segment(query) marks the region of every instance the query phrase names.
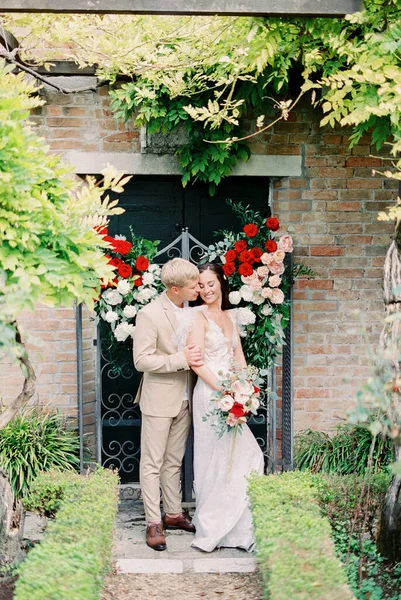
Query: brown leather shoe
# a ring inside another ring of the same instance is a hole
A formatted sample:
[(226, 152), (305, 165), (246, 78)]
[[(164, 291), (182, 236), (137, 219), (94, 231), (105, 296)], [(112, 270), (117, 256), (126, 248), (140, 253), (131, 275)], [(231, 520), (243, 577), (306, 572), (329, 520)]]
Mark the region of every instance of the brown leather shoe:
[(162, 525), (160, 523), (156, 524), (147, 526), (146, 531), (146, 542), (149, 547), (153, 549), (158, 551), (162, 551), (166, 549), (166, 540), (163, 531)]
[(183, 512), (177, 517), (170, 517), (166, 515), (163, 516), (163, 524), (166, 529), (180, 529), (191, 533), (195, 533), (196, 529), (193, 524), (191, 519), (187, 513)]

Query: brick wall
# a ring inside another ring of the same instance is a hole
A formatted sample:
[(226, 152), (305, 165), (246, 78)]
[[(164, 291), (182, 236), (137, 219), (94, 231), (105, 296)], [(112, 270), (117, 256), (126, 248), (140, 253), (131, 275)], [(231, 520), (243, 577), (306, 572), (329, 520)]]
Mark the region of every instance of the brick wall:
[(48, 89), (42, 90), (41, 94), (47, 102), (44, 106), (34, 110), (31, 119), (39, 125), (39, 134), (45, 137), (51, 149), (59, 153), (70, 150), (114, 152), (140, 152), (139, 131), (133, 127), (131, 123), (126, 124), (113, 118), (110, 106), (110, 98), (106, 87), (100, 87), (98, 93), (91, 92), (68, 94), (63, 94)]
[(274, 211), (283, 225), (294, 227), (295, 260), (311, 267), (316, 273), (315, 280), (298, 280), (294, 292), (294, 408), (296, 430), (307, 428), (328, 429), (342, 421), (347, 409), (354, 401), (356, 389), (369, 374), (368, 344), (377, 344), (383, 321), (382, 280), (384, 259), (393, 229), (393, 225), (377, 221), (377, 213), (396, 199), (398, 184), (378, 176), (372, 177), (372, 169), (383, 167), (384, 160), (370, 156), (377, 154), (366, 135), (352, 151), (348, 147), (350, 131), (319, 128), (317, 116), (310, 107), (304, 106), (284, 122), (278, 123), (274, 129), (265, 133), (262, 139), (254, 138), (253, 151), (257, 153), (301, 154), (304, 162), (304, 175), (299, 178), (283, 178), (274, 182)]
[[(343, 418), (347, 408), (353, 401), (356, 388), (370, 372), (366, 344), (360, 330), (365, 326), (370, 343), (377, 344), (383, 316), (383, 306), (381, 296), (382, 266), (392, 230), (392, 225), (377, 222), (377, 212), (396, 198), (396, 185), (378, 176), (372, 177), (371, 170), (382, 165), (382, 160), (369, 156), (377, 153), (369, 145), (369, 137), (364, 137), (354, 149), (348, 150), (348, 131), (318, 127), (319, 115), (306, 104), (284, 121), (251, 142), (254, 154), (289, 155), (302, 155), (304, 172), (302, 177), (277, 179), (274, 184), (274, 211), (284, 226), (293, 226), (296, 245), (295, 258), (316, 270), (316, 279), (298, 281), (294, 291), (294, 364), (295, 428), (331, 428)], [(119, 123), (112, 118), (107, 90), (102, 87), (97, 94), (91, 92), (67, 95), (46, 91), (47, 105), (32, 116), (55, 152), (72, 150), (114, 152), (139, 152), (139, 132), (129, 124)], [(43, 320), (33, 316), (28, 323), (31, 332), (44, 340), (45, 346), (42, 351), (35, 350), (33, 355), (39, 376), (37, 398), (42, 402), (51, 402), (72, 414), (76, 414), (75, 339), (73, 313), (62, 309), (49, 311), (41, 308), (38, 313), (43, 316)], [(84, 381), (86, 426), (93, 432), (94, 366), (91, 344), (91, 326), (87, 324), (84, 334)], [(0, 380), (0, 392), (5, 399), (19, 389), (20, 381), (18, 373), (4, 368)]]
[[(75, 313), (73, 308), (57, 308), (53, 309), (41, 306), (33, 313), (23, 313), (19, 320), (21, 328), (29, 334), (31, 341), (27, 343), (30, 359), (34, 368), (37, 379), (36, 392), (30, 404), (50, 405), (55, 407), (75, 420), (77, 415), (77, 398)], [(5, 406), (21, 392), (23, 381), (23, 377), (19, 368), (4, 357), (0, 364), (0, 397)]]

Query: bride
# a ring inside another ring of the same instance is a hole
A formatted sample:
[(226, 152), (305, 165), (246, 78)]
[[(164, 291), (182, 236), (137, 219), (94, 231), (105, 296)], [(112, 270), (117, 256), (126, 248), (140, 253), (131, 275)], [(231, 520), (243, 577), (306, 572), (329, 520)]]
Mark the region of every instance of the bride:
[(212, 263), (199, 266), (200, 277), (199, 281), (200, 295), (204, 305), (186, 310), (190, 317), (191, 325), (185, 324), (185, 318), (178, 327), (179, 344), (195, 344), (203, 350), (204, 365), (193, 369), (198, 376), (193, 396), (194, 452), (194, 486), (196, 498), (196, 509), (193, 522), (196, 527), (196, 533), (192, 546), (208, 552), (220, 547), (239, 547), (251, 552), (254, 547), (254, 534), (247, 493), (247, 478), (252, 472), (263, 473), (263, 453), (246, 423), (232, 445), (232, 433), (226, 433), (219, 440), (209, 421), (203, 421), (204, 415), (212, 409), (211, 396), (218, 388), (219, 372), (228, 373), (234, 361), (242, 368), (247, 367), (242, 349), (236, 321), (236, 309), (230, 310), (228, 282), (220, 266)]

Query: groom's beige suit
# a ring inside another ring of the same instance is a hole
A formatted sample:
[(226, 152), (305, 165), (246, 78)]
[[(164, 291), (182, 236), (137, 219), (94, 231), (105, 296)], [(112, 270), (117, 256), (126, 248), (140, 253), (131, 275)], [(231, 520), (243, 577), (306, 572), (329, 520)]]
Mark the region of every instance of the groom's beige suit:
[(161, 522), (160, 503), (160, 485), (162, 490), (163, 506), (166, 513), (173, 514), (181, 513), (180, 472), (190, 425), (189, 401), (192, 385), (190, 370), (183, 351), (178, 351), (175, 338), (176, 323), (181, 309), (174, 306), (164, 291), (158, 298), (139, 311), (137, 317), (133, 348), (135, 368), (144, 374), (136, 398), (140, 405), (142, 414), (140, 476), (142, 493), (147, 523)]

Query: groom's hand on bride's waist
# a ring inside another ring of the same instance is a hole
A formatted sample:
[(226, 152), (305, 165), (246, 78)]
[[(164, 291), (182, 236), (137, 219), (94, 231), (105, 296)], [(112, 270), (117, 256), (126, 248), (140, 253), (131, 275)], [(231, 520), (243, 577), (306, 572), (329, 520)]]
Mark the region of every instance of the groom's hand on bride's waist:
[(194, 367), (196, 368), (204, 365), (202, 352), (198, 345), (190, 344), (184, 348), (185, 357), (189, 366), (193, 368)]

